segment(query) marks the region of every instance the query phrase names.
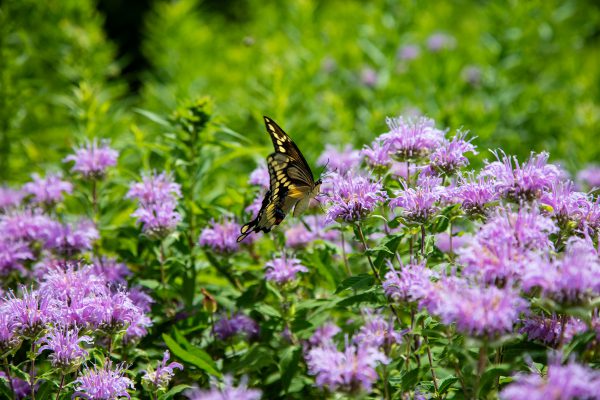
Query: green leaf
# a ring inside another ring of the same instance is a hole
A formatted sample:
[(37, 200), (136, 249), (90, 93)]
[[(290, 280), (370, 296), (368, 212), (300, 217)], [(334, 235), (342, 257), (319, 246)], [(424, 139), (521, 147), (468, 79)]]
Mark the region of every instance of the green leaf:
[(400, 384), (403, 391), (408, 391), (412, 388), (418, 383), (419, 377), (419, 368), (415, 368), (402, 374), (401, 379), (401, 384)]
[(363, 290), (369, 288), (373, 285), (375, 281), (374, 277), (369, 274), (364, 273), (358, 275), (352, 276), (346, 279), (339, 284), (334, 294), (337, 294), (347, 289), (351, 288), (357, 290)]
[(150, 111), (138, 108), (135, 108), (134, 111), (152, 121), (164, 127), (170, 128), (171, 126), (168, 121), (163, 118), (157, 114)]
[(343, 299), (337, 303), (338, 306), (345, 307), (362, 303), (367, 302), (365, 303), (377, 304), (379, 303), (377, 295), (374, 291), (364, 292), (359, 294), (347, 297)]
[(454, 383), (458, 381), (458, 378), (454, 376), (448, 376), (442, 380), (439, 386), (439, 392), (440, 394), (444, 394), (447, 390), (451, 388)]
[(167, 392), (163, 394), (158, 398), (161, 400), (168, 400), (172, 398), (177, 394), (178, 394), (184, 390), (190, 388), (191, 386), (183, 384), (181, 384), (172, 388)]
[(182, 360), (187, 363), (195, 366), (209, 374), (219, 377), (221, 377), (221, 373), (214, 368), (214, 367), (204, 360), (196, 355), (188, 351), (182, 347), (172, 338), (168, 334), (163, 334), (162, 337), (166, 344), (169, 348), (173, 354)]
[(299, 370), (300, 361), (302, 350), (300, 346), (295, 346), (287, 349), (283, 352), (280, 365), (281, 375), (282, 392), (286, 394), (289, 388), (289, 386), (293, 378)]
[(57, 385), (51, 380), (45, 380), (39, 387), (35, 394), (36, 398), (36, 400), (42, 400), (51, 399), (55, 398), (54, 393), (57, 389)]

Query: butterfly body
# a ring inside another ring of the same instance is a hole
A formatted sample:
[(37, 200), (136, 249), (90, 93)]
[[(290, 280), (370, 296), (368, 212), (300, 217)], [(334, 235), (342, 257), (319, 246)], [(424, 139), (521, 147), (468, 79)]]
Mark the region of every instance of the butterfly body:
[(272, 120), (265, 115), (264, 119), (267, 130), (272, 140), (275, 152), (267, 156), (267, 164), (270, 180), (270, 188), (265, 195), (259, 212), (256, 218), (243, 226), (237, 241), (241, 241), (252, 232), (269, 232), (274, 225), (279, 225), (290, 211), (294, 208), (294, 216), (301, 214), (308, 206), (312, 198), (319, 194), (321, 183), (320, 179), (315, 181), (309, 166), (296, 145), (284, 131)]

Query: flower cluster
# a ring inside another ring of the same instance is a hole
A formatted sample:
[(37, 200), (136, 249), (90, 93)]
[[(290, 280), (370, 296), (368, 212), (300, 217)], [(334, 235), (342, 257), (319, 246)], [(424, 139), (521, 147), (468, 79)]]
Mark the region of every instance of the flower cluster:
[(235, 313), (229, 318), (225, 315), (215, 323), (213, 327), (213, 332), (216, 337), (221, 340), (226, 340), (236, 335), (240, 334), (250, 338), (256, 337), (259, 333), (259, 328), (257, 323), (252, 318), (240, 313)]
[(200, 246), (208, 247), (220, 253), (228, 253), (236, 251), (240, 246), (237, 242), (237, 238), (240, 232), (240, 225), (231, 219), (225, 219), (223, 222), (219, 223), (212, 221), (209, 227), (204, 228), (201, 233), (198, 242)]
[(181, 219), (181, 215), (175, 210), (177, 206), (177, 201), (181, 196), (180, 185), (174, 182), (172, 176), (165, 172), (158, 174), (155, 172), (142, 176), (142, 182), (132, 183), (127, 196), (129, 198), (134, 198), (138, 200), (138, 209), (132, 214), (143, 226), (143, 231), (150, 236), (161, 238), (170, 233), (177, 225)]
[(134, 389), (134, 382), (129, 378), (125, 376), (126, 369), (123, 364), (119, 365), (114, 368), (109, 361), (103, 367), (97, 365), (92, 369), (86, 368), (80, 376), (76, 380), (74, 384), (74, 397), (79, 396), (89, 399), (116, 399), (122, 397), (131, 398), (127, 389)]
[(64, 162), (74, 161), (74, 165), (71, 170), (79, 173), (84, 177), (88, 179), (100, 179), (105, 175), (107, 168), (116, 165), (118, 156), (118, 152), (110, 147), (108, 142), (104, 141), (99, 144), (97, 140), (95, 140), (75, 149), (75, 153), (64, 158)]
[(328, 177), (326, 183), (331, 185), (326, 194), (330, 206), (327, 211), (327, 221), (331, 222), (336, 220), (348, 222), (355, 222), (364, 218), (373, 211), (376, 207), (387, 199), (387, 195), (380, 182), (373, 182), (368, 178), (363, 176), (348, 174), (344, 176), (333, 174)]
[(178, 362), (174, 362), (168, 363), (170, 356), (169, 351), (165, 351), (163, 357), (163, 358), (155, 370), (150, 367), (145, 373), (142, 379), (144, 382), (156, 389), (159, 388), (163, 389), (166, 388), (173, 377), (174, 373), (174, 369), (183, 370), (183, 366)]
[(65, 194), (70, 194), (73, 190), (73, 186), (70, 182), (62, 180), (62, 176), (59, 174), (55, 174), (49, 173), (44, 179), (38, 174), (32, 174), (32, 182), (26, 183), (23, 187), (23, 191), (32, 197), (33, 202), (44, 205), (52, 205), (63, 200)]
[(252, 389), (248, 388), (246, 379), (242, 379), (237, 386), (234, 386), (233, 379), (230, 375), (224, 376), (224, 381), (222, 387), (219, 387), (218, 383), (214, 381), (211, 383), (212, 389), (208, 390), (202, 390), (198, 388), (189, 389), (184, 393), (189, 400), (227, 400), (231, 399), (242, 400), (259, 400), (263, 393), (257, 389)]
[(278, 284), (284, 284), (295, 280), (298, 272), (308, 272), (308, 269), (303, 265), (299, 259), (287, 257), (285, 254), (280, 257), (275, 258), (269, 261), (265, 265), (265, 277), (268, 281), (272, 281)]

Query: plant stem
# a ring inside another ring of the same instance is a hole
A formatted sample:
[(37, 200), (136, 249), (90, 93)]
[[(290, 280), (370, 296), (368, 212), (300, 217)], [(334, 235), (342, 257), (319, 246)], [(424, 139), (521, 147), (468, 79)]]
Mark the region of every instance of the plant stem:
[(476, 397), (478, 394), (481, 377), (485, 369), (487, 361), (487, 341), (485, 341), (480, 348), (479, 352), (479, 356), (477, 365), (477, 369), (476, 380), (474, 388), (474, 396)]
[(65, 376), (64, 372), (62, 373), (61, 374), (61, 380), (57, 394), (55, 398), (55, 400), (59, 400), (59, 397), (62, 390), (64, 384)]
[(36, 359), (35, 350), (35, 340), (32, 339), (31, 350), (31, 356), (30, 354), (31, 359), (30, 374), (31, 396), (32, 400), (35, 400), (35, 384), (34, 380), (35, 374), (35, 357)]
[(345, 247), (345, 240), (344, 233), (343, 229), (340, 230), (341, 236), (341, 240), (342, 254), (346, 271), (349, 277), (352, 276), (352, 273), (349, 266), (346, 252)]
[(426, 236), (425, 227), (422, 223), (421, 228), (421, 257), (423, 261), (425, 258), (425, 238)]
[(450, 254), (453, 254), (453, 243), (452, 226), (452, 221), (450, 221), (449, 224), (449, 246)]
[(411, 336), (407, 341), (407, 345), (406, 364), (406, 370), (408, 371), (410, 360), (411, 352), (412, 340), (414, 336), (414, 323), (415, 311), (413, 307), (411, 307), (410, 314), (411, 312), (410, 332), (407, 334)]
[[(372, 271), (376, 279), (380, 285), (382, 285), (382, 281), (378, 271), (375, 267), (368, 251), (369, 249), (360, 223), (356, 224), (359, 236), (363, 244), (368, 261)], [(388, 306), (395, 316), (399, 324), (401, 324), (401, 320), (397, 311), (393, 305), (388, 300)]]
[(97, 222), (98, 218), (98, 208), (97, 187), (97, 181), (96, 179), (92, 179), (92, 207), (94, 215), (94, 221)]
[[(423, 339), (426, 349), (432, 377), (433, 381), (436, 397), (438, 397), (439, 388), (438, 387), (436, 375), (434, 370), (433, 363), (430, 346), (429, 345), (427, 335), (425, 335), (422, 331), (422, 335)], [(423, 332), (424, 330), (424, 321), (421, 321), (421, 326)]]
[(164, 287), (166, 283), (164, 265), (165, 261), (164, 240), (165, 239), (161, 239), (159, 247), (160, 255), (159, 263), (160, 263), (161, 283)]
[(11, 389), (12, 394), (12, 398), (14, 399), (16, 394), (15, 393), (14, 387), (11, 375), (10, 376), (10, 371), (8, 363), (6, 356), (3, 360), (3, 363), (4, 371), (8, 380), (10, 389)]

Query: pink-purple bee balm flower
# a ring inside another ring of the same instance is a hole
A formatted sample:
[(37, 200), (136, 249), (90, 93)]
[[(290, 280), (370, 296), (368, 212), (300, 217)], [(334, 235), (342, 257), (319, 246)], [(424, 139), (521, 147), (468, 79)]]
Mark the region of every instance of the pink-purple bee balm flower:
[(394, 328), (394, 320), (391, 318), (386, 319), (381, 314), (375, 313), (365, 310), (365, 323), (354, 336), (353, 341), (357, 346), (364, 347), (372, 347), (379, 348), (383, 347), (388, 348), (394, 344), (400, 344), (402, 341), (402, 332), (397, 332)]
[(339, 232), (332, 230), (326, 230), (327, 223), (325, 217), (321, 215), (310, 215), (303, 217), (305, 223), (298, 223), (289, 227), (285, 232), (286, 247), (287, 246), (294, 248), (302, 248), (317, 240), (335, 241), (339, 236)]
[(175, 369), (184, 370), (183, 365), (177, 362), (168, 363), (170, 356), (169, 350), (164, 352), (162, 361), (158, 363), (156, 370), (149, 368), (141, 379), (150, 385), (155, 388), (166, 388), (173, 377)]
[(95, 400), (116, 400), (122, 397), (131, 398), (128, 389), (134, 390), (134, 381), (125, 376), (126, 370), (124, 364), (119, 365), (112, 369), (112, 363), (107, 362), (104, 366), (100, 367), (96, 365), (94, 369), (86, 368), (74, 383), (74, 397), (78, 396), (86, 399)]
[[(555, 315), (550, 317), (534, 315), (529, 315), (522, 322), (522, 326), (519, 332), (527, 335), (528, 340), (533, 341), (539, 341), (549, 346), (555, 347), (559, 345), (561, 340), (564, 343), (568, 343), (574, 335), (587, 331), (587, 326), (583, 321), (570, 317), (563, 319)], [(567, 323), (563, 327), (564, 320)]]
[(333, 171), (343, 175), (353, 170), (360, 165), (361, 158), (359, 150), (354, 150), (351, 145), (347, 145), (342, 149), (340, 150), (333, 145), (327, 144), (324, 151), (317, 160), (317, 165), (322, 166), (327, 166), (330, 171)]
[(600, 187), (600, 165), (594, 164), (589, 164), (585, 168), (578, 172), (577, 176), (577, 180), (583, 183), (589, 187)]
[(397, 53), (397, 57), (399, 60), (408, 61), (413, 60), (419, 57), (420, 56), (421, 50), (419, 46), (417, 45), (412, 44), (408, 44), (403, 46), (399, 49)]
[(372, 182), (369, 178), (362, 176), (350, 174), (343, 176), (336, 174), (332, 174), (327, 178), (327, 182), (331, 185), (327, 193), (329, 205), (327, 212), (327, 221), (331, 222), (336, 220), (348, 222), (353, 222), (358, 221), (364, 218), (373, 211), (376, 207), (387, 199), (387, 195), (380, 182)]
[(240, 230), (240, 225), (236, 223), (233, 219), (226, 219), (219, 223), (218, 223), (213, 220), (208, 227), (204, 228), (201, 233), (198, 242), (200, 246), (208, 247), (220, 253), (229, 253), (237, 251), (239, 247), (237, 240)]
[(459, 132), (450, 140), (444, 140), (441, 146), (436, 148), (430, 155), (430, 163), (421, 174), (436, 175), (452, 175), (458, 170), (468, 165), (469, 161), (464, 154), (469, 152), (476, 155), (475, 146), (468, 140), (466, 140), (467, 132)]
[(445, 134), (444, 132), (436, 128), (433, 120), (425, 117), (411, 118), (406, 119), (402, 117), (385, 119), (390, 131), (380, 136), (383, 146), (388, 149), (391, 155), (399, 161), (415, 161), (429, 154), (443, 143)]
[(22, 274), (27, 273), (23, 265), (25, 261), (34, 259), (34, 255), (28, 245), (24, 242), (20, 240), (11, 240), (6, 237), (0, 237), (0, 276), (5, 276), (14, 271), (18, 271)]
[(280, 284), (284, 284), (295, 280), (298, 272), (308, 272), (308, 269), (302, 265), (299, 259), (287, 257), (285, 254), (283, 256), (275, 258), (267, 262), (265, 266), (265, 278), (270, 281)]
[(433, 287), (432, 279), (437, 275), (423, 264), (409, 264), (402, 267), (398, 272), (392, 267), (386, 274), (383, 283), (383, 288), (386, 295), (395, 301), (410, 302), (417, 302), (424, 298)]
[(262, 392), (257, 389), (250, 389), (247, 385), (247, 379), (243, 378), (239, 381), (238, 387), (234, 386), (233, 379), (230, 375), (225, 375), (223, 385), (219, 385), (214, 381), (211, 382), (212, 389), (208, 390), (204, 390), (197, 388), (188, 389), (184, 394), (189, 400), (259, 400), (262, 396)]
[(62, 201), (65, 194), (70, 194), (73, 189), (73, 185), (69, 182), (62, 180), (62, 176), (59, 174), (48, 173), (44, 179), (38, 174), (34, 173), (32, 176), (32, 182), (26, 183), (23, 187), (24, 192), (32, 196), (32, 201), (36, 203), (50, 205)]
[(5, 210), (13, 208), (19, 205), (26, 194), (21, 190), (15, 189), (8, 187), (4, 186), (0, 186), (0, 210)]
[(240, 313), (236, 313), (229, 318), (224, 316), (215, 323), (213, 328), (213, 332), (216, 337), (222, 340), (225, 340), (238, 334), (243, 334), (249, 338), (253, 338), (257, 336), (259, 332), (259, 326), (253, 319)]
[(75, 163), (71, 170), (79, 173), (86, 178), (91, 179), (100, 179), (105, 175), (107, 168), (116, 165), (118, 156), (118, 152), (110, 147), (108, 141), (102, 141), (99, 145), (97, 140), (95, 140), (75, 149), (75, 153), (64, 158), (63, 162), (68, 162), (72, 161)]
[(487, 165), (482, 172), (482, 176), (488, 176), (494, 179), (496, 189), (503, 197), (517, 202), (524, 201), (530, 201), (540, 198), (544, 190), (550, 189), (553, 183), (560, 179), (562, 174), (561, 170), (557, 166), (547, 163), (550, 154), (543, 152), (536, 155), (532, 153), (529, 160), (520, 165), (515, 156), (508, 156), (502, 152), (495, 153), (497, 160)]
[(544, 377), (538, 372), (527, 374), (517, 374), (514, 378), (513, 382), (506, 386), (500, 393), (500, 398), (504, 400), (564, 400), (587, 399), (598, 399), (600, 391), (600, 371), (592, 369), (586, 366), (579, 364), (572, 360), (565, 365), (561, 365), (558, 359), (550, 362), (547, 372)]
[(427, 48), (432, 52), (438, 52), (442, 50), (449, 50), (454, 48), (456, 44), (456, 39), (452, 36), (442, 32), (435, 32), (427, 38)]
[(136, 198), (138, 201), (138, 209), (132, 214), (143, 226), (144, 232), (150, 236), (160, 238), (165, 236), (175, 229), (181, 219), (181, 215), (175, 210), (177, 206), (177, 201), (181, 196), (180, 184), (173, 182), (173, 176), (164, 172), (158, 174), (154, 171), (153, 174), (142, 176), (142, 182), (132, 183), (129, 191), (127, 195), (128, 198)]
[(51, 307), (52, 299), (41, 295), (39, 291), (34, 290), (21, 286), (20, 289), (20, 296), (15, 295), (11, 290), (6, 299), (0, 306), (0, 313), (6, 313), (12, 321), (11, 325), (19, 334), (27, 338), (35, 338), (41, 332), (52, 317), (51, 312)]
[(270, 185), (270, 178), (267, 166), (261, 163), (256, 169), (251, 172), (248, 183), (250, 184), (259, 186), (263, 188), (268, 189)]
[(378, 377), (376, 369), (378, 364), (386, 364), (390, 361), (380, 350), (374, 347), (348, 344), (343, 351), (339, 351), (333, 346), (315, 347), (309, 350), (305, 357), (309, 374), (314, 375), (317, 386), (334, 391), (341, 391), (354, 394), (364, 391), (369, 392)]
[(364, 146), (360, 153), (364, 158), (366, 164), (374, 170), (379, 173), (384, 172), (392, 165), (392, 160), (389, 153), (389, 149), (387, 146), (383, 145), (381, 139), (377, 138), (372, 142), (371, 146)]
[(88, 354), (87, 350), (83, 349), (80, 344), (85, 343), (89, 344), (93, 343), (93, 339), (88, 335), (79, 336), (79, 328), (53, 327), (41, 338), (37, 342), (40, 346), (38, 353), (48, 350), (52, 353), (48, 356), (53, 367), (66, 370), (80, 364), (84, 361)]
[(404, 191), (397, 193), (397, 197), (390, 200), (389, 204), (392, 209), (397, 208), (402, 208), (402, 216), (407, 220), (418, 223), (426, 223), (440, 208), (439, 203), (446, 190), (442, 183), (441, 179), (436, 177), (423, 177), (416, 188), (408, 187), (405, 182), (402, 182)]
[(56, 224), (50, 225), (46, 233), (45, 248), (50, 249), (54, 249), (60, 253), (68, 256), (73, 254), (92, 249), (94, 240), (99, 239), (99, 233), (93, 221), (89, 220), (81, 220), (76, 225), (62, 224)]

